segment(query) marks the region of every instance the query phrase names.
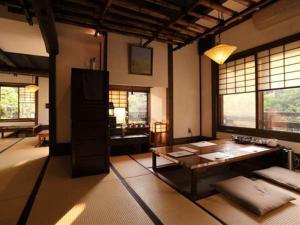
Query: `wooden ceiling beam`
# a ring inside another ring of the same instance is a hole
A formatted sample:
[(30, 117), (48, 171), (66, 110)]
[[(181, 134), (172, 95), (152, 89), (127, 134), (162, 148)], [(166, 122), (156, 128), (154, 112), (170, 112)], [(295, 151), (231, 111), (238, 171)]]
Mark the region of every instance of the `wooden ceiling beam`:
[[(113, 22), (113, 21), (121, 23), (125, 26), (128, 21), (128, 25), (135, 26), (139, 28), (143, 27), (150, 30), (154, 31), (163, 28), (163, 23), (156, 20), (150, 19), (146, 17), (141, 16), (137, 14), (119, 10), (119, 8), (111, 7), (107, 13), (104, 19), (108, 18), (109, 21)], [(60, 10), (64, 13), (72, 15), (76, 14), (80, 14), (84, 17), (92, 17), (93, 19), (97, 19), (98, 15), (95, 10), (91, 10), (79, 4), (67, 4), (68, 0), (63, 2), (59, 2), (55, 3), (54, 7), (55, 13)], [(169, 29), (164, 29), (164, 33), (169, 34), (167, 35), (172, 36), (172, 35), (176, 38), (181, 38), (188, 39), (198, 34), (185, 28), (179, 29), (174, 29), (173, 30), (171, 26)]]
[(26, 0), (19, 0), (19, 2), (24, 12), (26, 19), (28, 23), (28, 24), (32, 26), (33, 25), (33, 21), (32, 16), (28, 8), (27, 4), (28, 3), (24, 1)]
[(191, 11), (191, 12), (188, 13), (188, 15), (192, 16), (198, 19), (203, 19), (209, 21), (213, 23), (218, 24), (221, 20), (212, 16), (198, 13), (196, 12)]
[(114, 0), (106, 0), (106, 2), (103, 10), (100, 16), (100, 24), (102, 22), (104, 17), (105, 17), (105, 15), (107, 12), (110, 6), (112, 5), (113, 1)]
[(0, 47), (0, 61), (1, 61), (7, 65), (8, 66), (16, 68), (18, 66), (15, 64), (16, 63), (12, 61)]
[(230, 16), (232, 16), (237, 13), (235, 11), (223, 6), (220, 4), (216, 3), (211, 0), (200, 0), (199, 3), (200, 4), (207, 7), (218, 11), (222, 13), (226, 14)]
[[(147, 38), (147, 39), (153, 36), (153, 32), (148, 32), (142, 29), (125, 27), (124, 26), (110, 23), (104, 20), (102, 24), (99, 24), (95, 19), (80, 17), (72, 15), (68, 15), (65, 13), (56, 12), (55, 15), (56, 20), (63, 23), (66, 23), (74, 25), (86, 27), (94, 29), (98, 29), (100, 31), (119, 33), (132, 36), (139, 37)], [(173, 40), (169, 37), (165, 36), (160, 36), (156, 38), (157, 41), (171, 43), (176, 44), (183, 43), (185, 42), (181, 40), (177, 40), (171, 41)]]
[[(77, 7), (73, 6), (73, 7), (66, 6), (63, 4), (56, 4), (54, 7), (54, 13), (55, 15), (59, 14), (63, 14), (66, 16), (70, 16), (71, 19), (75, 17), (82, 19), (83, 23), (87, 21), (88, 24), (93, 23), (91, 24), (95, 25), (97, 24), (98, 18), (97, 13), (93, 12), (91, 12), (88, 10), (82, 7)], [(116, 15), (112, 13), (109, 11), (102, 21), (103, 22), (116, 24), (123, 25), (126, 30), (127, 27), (132, 28), (137, 28), (152, 32), (155, 32), (161, 27), (150, 25), (147, 23), (128, 18), (121, 16)], [(168, 39), (172, 39), (179, 40), (182, 42), (194, 36), (188, 35), (190, 36), (188, 36), (171, 30), (171, 29), (165, 31), (163, 35), (168, 36)]]
[(40, 29), (46, 48), (47, 52), (50, 54), (58, 54), (58, 41), (57, 34), (55, 26), (55, 22), (52, 8), (51, 1), (49, 0), (33, 0), (32, 3), (35, 14), (37, 18)]
[(234, 16), (225, 21), (224, 24), (215, 26), (204, 33), (198, 35), (182, 45), (180, 45), (173, 49), (173, 51), (177, 50), (201, 38), (204, 38), (209, 35), (214, 35), (222, 30), (223, 31), (238, 24), (243, 21), (244, 21), (245, 18), (248, 18), (259, 9), (261, 9), (277, 1), (278, 0), (263, 0), (238, 13)]
[(168, 2), (164, 0), (144, 0), (147, 2), (163, 7), (174, 10), (179, 11), (183, 10), (182, 9), (181, 7), (174, 4)]
[(198, 35), (199, 33), (196, 32), (191, 30), (187, 30), (183, 28), (179, 27), (175, 25), (170, 25), (169, 27), (172, 29), (187, 35), (194, 37)]
[(117, 0), (113, 2), (113, 4), (124, 8), (127, 9), (129, 9), (136, 12), (145, 14), (150, 16), (156, 18), (163, 20), (170, 20), (170, 16), (168, 16), (164, 14), (157, 11), (146, 8), (136, 4), (132, 2), (130, 2), (123, 0)]
[(238, 3), (247, 7), (248, 7), (256, 3), (256, 1), (252, 0), (232, 0)]
[(34, 75), (44, 77), (48, 77), (49, 71), (47, 70), (36, 69), (32, 69), (16, 67), (6, 66), (0, 65), (0, 71), (3, 72), (8, 73), (19, 74), (31, 76)]
[(205, 32), (207, 29), (208, 28), (201, 25), (194, 23), (190, 23), (183, 20), (178, 20), (176, 23), (183, 26), (187, 27), (191, 27), (200, 32), (201, 33)]
[[(185, 17), (188, 13), (189, 12), (195, 9), (199, 4), (199, 2), (202, 0), (197, 0), (199, 1), (196, 1), (191, 4), (183, 10), (177, 15), (173, 17), (170, 21), (165, 24), (164, 28), (167, 28), (174, 25), (177, 22)], [(146, 42), (145, 42), (143, 46), (145, 47), (146, 46), (153, 41), (153, 37), (152, 39), (150, 39)], [(156, 37), (162, 30), (162, 29), (158, 31), (155, 35)]]

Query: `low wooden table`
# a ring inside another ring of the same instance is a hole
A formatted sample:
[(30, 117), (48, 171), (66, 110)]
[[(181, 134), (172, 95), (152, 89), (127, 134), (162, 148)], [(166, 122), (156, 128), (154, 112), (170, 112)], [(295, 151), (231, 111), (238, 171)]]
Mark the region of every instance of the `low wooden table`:
[[(272, 148), (262, 146), (266, 149), (262, 151), (252, 152), (248, 152), (242, 149), (243, 148), (255, 145), (243, 145), (237, 144), (229, 140), (215, 140), (209, 142), (214, 143), (217, 145), (202, 147), (198, 147), (194, 145), (190, 144), (169, 146), (163, 147), (151, 148), (152, 154), (152, 162), (153, 170), (157, 171), (156, 157), (159, 156), (163, 157), (171, 161), (189, 171), (191, 176), (190, 183), (191, 181), (191, 191), (192, 196), (197, 196), (197, 187), (198, 173), (204, 172), (209, 168), (223, 165), (241, 161), (257, 157), (276, 152), (282, 150), (278, 147)], [(197, 151), (189, 156), (177, 158), (167, 155), (170, 153), (185, 150), (180, 147), (187, 147)], [(221, 159), (217, 159), (211, 160), (200, 156), (202, 155), (215, 152), (222, 152), (230, 155), (230, 157), (225, 158)]]
[(47, 139), (45, 138), (49, 138), (49, 130), (43, 130), (39, 132), (38, 135), (38, 144), (36, 145), (40, 146), (42, 142), (43, 141)]
[(31, 125), (29, 126), (1, 126), (0, 129), (1, 134), (1, 138), (4, 138), (4, 133), (7, 132), (13, 132), (24, 131), (28, 130), (32, 131), (32, 135), (34, 136), (35, 134), (35, 130), (41, 125)]

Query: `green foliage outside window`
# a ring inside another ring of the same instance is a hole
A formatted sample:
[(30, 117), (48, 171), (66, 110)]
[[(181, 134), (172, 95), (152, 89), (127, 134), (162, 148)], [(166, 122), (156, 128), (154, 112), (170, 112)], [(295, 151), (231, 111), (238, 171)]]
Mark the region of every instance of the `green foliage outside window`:
[(9, 87), (1, 86), (0, 89), (0, 119), (6, 119), (4, 120), (15, 119), (34, 119), (35, 117), (35, 93), (26, 91), (24, 87)]

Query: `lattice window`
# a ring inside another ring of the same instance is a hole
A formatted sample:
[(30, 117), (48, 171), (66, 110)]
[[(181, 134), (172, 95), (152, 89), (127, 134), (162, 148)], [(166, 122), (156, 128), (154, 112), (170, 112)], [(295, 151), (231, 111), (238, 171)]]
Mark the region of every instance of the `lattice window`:
[(229, 94), (242, 93), (251, 92), (255, 91), (255, 59), (254, 55), (229, 62), (224, 64), (219, 67), (219, 95)]
[(115, 108), (127, 108), (127, 91), (111, 90), (109, 92), (109, 101), (113, 103)]
[(279, 46), (268, 50), (262, 51), (257, 53), (258, 75), (258, 90), (268, 90), (284, 88), (295, 87), (300, 87), (300, 41), (296, 41), (291, 43)]

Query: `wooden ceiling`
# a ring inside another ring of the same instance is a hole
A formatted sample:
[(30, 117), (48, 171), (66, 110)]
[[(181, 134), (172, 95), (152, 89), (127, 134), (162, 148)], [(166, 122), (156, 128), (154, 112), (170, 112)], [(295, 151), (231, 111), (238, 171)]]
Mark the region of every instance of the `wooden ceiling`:
[[(276, 1), (274, 0), (174, 0), (53, 0), (51, 3), (55, 21), (85, 27), (92, 28), (100, 32), (106, 31), (141, 37), (146, 40), (143, 45), (146, 46), (154, 40), (169, 43), (174, 45), (174, 49), (178, 49), (198, 39), (203, 38), (210, 34), (214, 34), (225, 28), (236, 24), (242, 21), (256, 11)], [(7, 6), (9, 12), (22, 13), (26, 18), (29, 24), (32, 24), (32, 17), (35, 16), (34, 9), (29, 0), (0, 0), (0, 4)], [(220, 20), (220, 15), (223, 15), (224, 20)]]

